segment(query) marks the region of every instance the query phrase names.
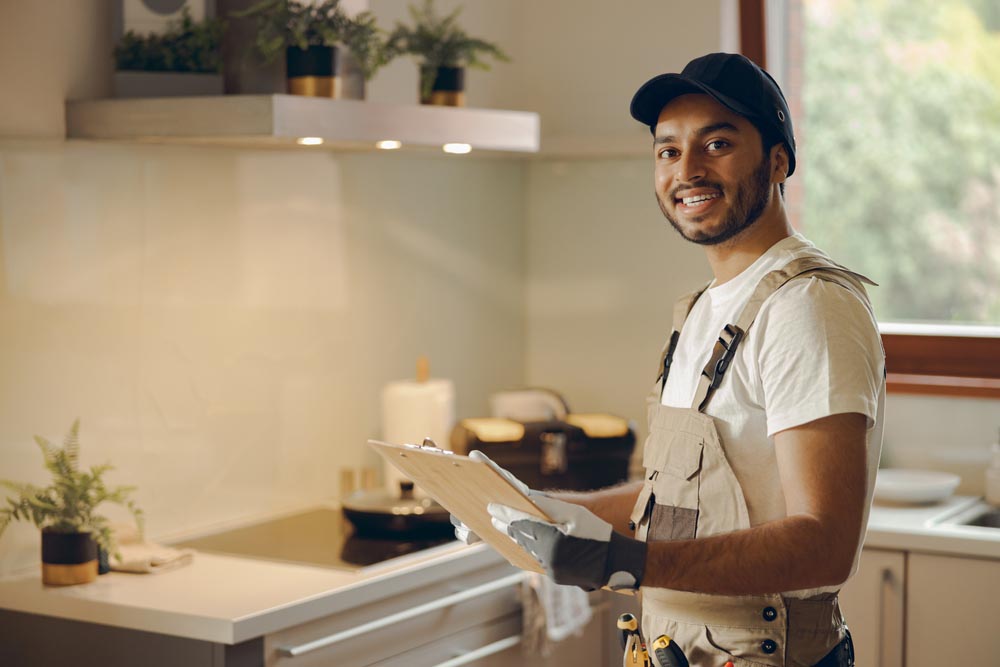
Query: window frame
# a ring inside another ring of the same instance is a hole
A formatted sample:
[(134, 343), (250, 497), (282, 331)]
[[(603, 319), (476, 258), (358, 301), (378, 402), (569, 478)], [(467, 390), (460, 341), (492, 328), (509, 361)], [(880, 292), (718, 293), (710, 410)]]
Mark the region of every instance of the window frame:
[[(879, 324), (886, 357), (887, 391), (891, 393), (990, 398), (1000, 399), (1000, 327), (964, 327), (952, 325), (913, 325), (887, 322)], [(761, 0), (743, 0), (739, 3), (740, 41), (741, 52), (762, 67), (767, 67), (768, 39), (767, 5), (771, 5), (780, 12), (785, 3)]]

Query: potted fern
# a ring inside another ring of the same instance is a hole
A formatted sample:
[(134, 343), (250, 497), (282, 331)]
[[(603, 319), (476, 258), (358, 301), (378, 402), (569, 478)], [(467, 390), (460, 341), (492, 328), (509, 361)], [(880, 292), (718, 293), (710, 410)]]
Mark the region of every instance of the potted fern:
[(392, 56), (370, 12), (362, 12), (353, 18), (346, 15), (340, 6), (339, 0), (322, 0), (312, 3), (295, 0), (262, 0), (243, 11), (233, 13), (234, 18), (256, 18), (257, 28), (255, 40), (256, 49), (265, 63), (272, 63), (284, 54), (286, 60), (287, 90), (292, 94), (326, 97), (339, 97), (339, 45), (346, 47), (365, 80), (370, 79), (377, 69), (389, 62)]
[(113, 467), (109, 465), (92, 466), (88, 471), (81, 470), (79, 462), (79, 420), (75, 420), (65, 438), (62, 447), (57, 447), (41, 436), (34, 437), (43, 454), (45, 468), (52, 474), (52, 483), (44, 487), (0, 479), (0, 484), (16, 494), (6, 498), (7, 507), (0, 508), (0, 536), (13, 520), (29, 521), (41, 530), (43, 583), (50, 585), (64, 585), (86, 583), (94, 580), (99, 572), (99, 552), (116, 555), (115, 543), (108, 520), (95, 511), (105, 501), (122, 505), (130, 511), (141, 534), (143, 523), (143, 514), (130, 497), (135, 487), (122, 486), (109, 488), (101, 477)]
[(164, 32), (141, 35), (131, 31), (125, 33), (113, 51), (116, 67), (114, 83), (116, 97), (137, 97), (195, 95), (218, 95), (223, 93), (223, 82), (221, 72), (221, 42), (224, 30), (224, 21), (212, 17), (196, 23), (185, 6), (181, 19), (170, 23)]
[(398, 24), (389, 37), (388, 48), (393, 54), (409, 54), (418, 57), (420, 68), (420, 103), (450, 106), (464, 106), (464, 80), (465, 66), (489, 71), (489, 65), (481, 57), (489, 56), (497, 60), (506, 62), (510, 59), (496, 44), (470, 36), (456, 23), (462, 7), (442, 17), (436, 13), (432, 0), (426, 0), (420, 9), (411, 5), (408, 8), (413, 21), (412, 27)]

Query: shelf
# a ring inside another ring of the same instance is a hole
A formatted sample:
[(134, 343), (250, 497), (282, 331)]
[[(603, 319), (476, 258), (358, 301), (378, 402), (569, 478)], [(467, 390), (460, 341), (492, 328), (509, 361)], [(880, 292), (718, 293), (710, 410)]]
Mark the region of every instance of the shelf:
[(539, 117), (532, 112), (416, 105), (397, 105), (351, 100), (338, 100), (288, 95), (228, 95), (230, 96), (112, 99), (66, 102), (67, 139), (133, 141), (250, 146), (294, 146), (297, 139), (303, 137), (321, 137), (325, 147), (368, 150), (379, 140), (398, 140), (406, 148), (433, 148), (439, 151), (445, 143), (466, 143), (476, 150), (520, 154), (537, 152), (539, 148)]

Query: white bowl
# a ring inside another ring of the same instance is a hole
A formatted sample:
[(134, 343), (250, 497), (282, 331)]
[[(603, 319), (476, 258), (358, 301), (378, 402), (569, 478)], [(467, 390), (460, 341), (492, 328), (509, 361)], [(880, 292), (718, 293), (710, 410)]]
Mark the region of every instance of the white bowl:
[(953, 494), (961, 480), (957, 475), (941, 472), (905, 469), (878, 469), (876, 478), (874, 494), (878, 500), (905, 503), (930, 503), (944, 500)]

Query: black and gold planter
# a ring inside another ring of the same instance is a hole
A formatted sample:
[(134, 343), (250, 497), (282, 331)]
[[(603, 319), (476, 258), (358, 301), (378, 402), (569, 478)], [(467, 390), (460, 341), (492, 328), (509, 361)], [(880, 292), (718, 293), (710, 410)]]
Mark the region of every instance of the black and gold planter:
[(90, 533), (86, 532), (68, 533), (56, 532), (49, 529), (43, 529), (41, 537), (42, 565), (42, 580), (45, 585), (70, 585), (87, 583), (96, 579), (98, 575), (98, 548)]
[[(421, 68), (421, 103), (429, 105), (452, 106), (460, 107), (465, 106), (464, 87), (464, 75), (465, 71), (463, 67), (441, 67), (435, 68), (426, 66)], [(425, 93), (428, 89), (425, 82), (433, 78), (433, 82), (430, 87), (430, 93)]]
[(286, 59), (287, 89), (290, 94), (319, 97), (334, 98), (340, 97), (337, 73), (337, 48), (332, 46), (314, 46), (304, 50), (295, 46), (286, 49)]

